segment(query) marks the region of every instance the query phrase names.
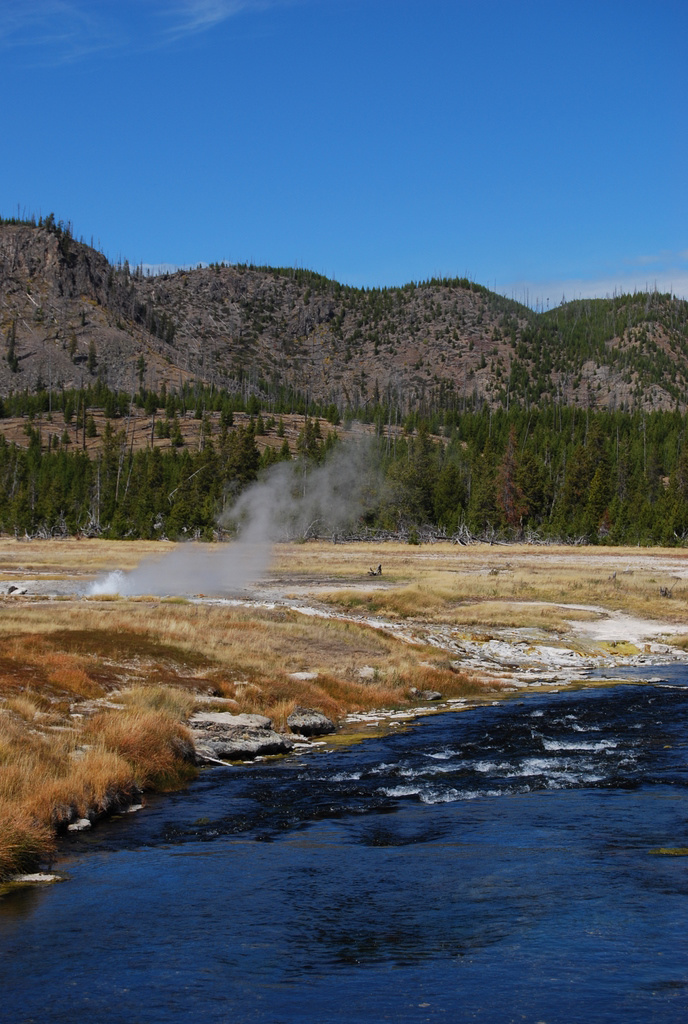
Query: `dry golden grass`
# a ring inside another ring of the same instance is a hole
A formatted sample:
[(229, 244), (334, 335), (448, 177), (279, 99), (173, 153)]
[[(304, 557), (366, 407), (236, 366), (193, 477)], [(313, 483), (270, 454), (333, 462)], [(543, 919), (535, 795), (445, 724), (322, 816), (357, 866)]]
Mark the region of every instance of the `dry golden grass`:
[(100, 745), (107, 751), (117, 754), (127, 762), (135, 784), (139, 789), (152, 788), (164, 789), (173, 787), (193, 774), (191, 757), (193, 748), (189, 731), (167, 712), (162, 710), (151, 710), (135, 706), (122, 711), (109, 711), (98, 714), (88, 721), (84, 733), (86, 740)]
[[(3, 646), (18, 661), (23, 640), (32, 644), (44, 620), (51, 630), (43, 635), (40, 657), (33, 651), (27, 654), (28, 665), (36, 668), (54, 663), (58, 655), (74, 662), (95, 686), (111, 677), (113, 687), (124, 678), (129, 685), (136, 683), (183, 686), (189, 689), (216, 689), (248, 706), (283, 699), (285, 688), (300, 703), (309, 695), (306, 681), (293, 679), (294, 672), (314, 672), (352, 686), (351, 696), (358, 704), (370, 702), (374, 686), (360, 681), (360, 670), (372, 667), (380, 683), (412, 676), (418, 663), (439, 657), (432, 648), (411, 647), (378, 630), (354, 622), (308, 617), (287, 609), (247, 609), (222, 606), (122, 600), (114, 604), (91, 602), (61, 602), (50, 607), (49, 623), (45, 606), (31, 605), (24, 608), (22, 616), (3, 625), (20, 630)], [(77, 693), (82, 689), (69, 678), (64, 687)], [(54, 680), (54, 675), (44, 671), (44, 686)], [(88, 649), (98, 652), (99, 656), (81, 653)], [(248, 682), (252, 687), (236, 686)]]
[(14, 802), (3, 801), (0, 797), (0, 881), (17, 872), (31, 869), (39, 859), (49, 854), (54, 848), (54, 837), (50, 825), (41, 822), (23, 808)]
[(48, 823), (57, 829), (76, 817), (96, 817), (128, 802), (137, 792), (136, 783), (131, 766), (126, 759), (101, 743), (96, 743), (89, 749), (74, 747), (69, 758), (62, 761), (55, 772), (36, 779), (36, 785), (21, 803), (37, 822)]
[[(357, 607), (374, 613), (451, 622), (454, 606), (482, 604), (488, 620), (488, 602), (548, 603), (558, 605), (591, 605), (667, 622), (688, 622), (688, 551), (683, 549), (591, 548), (474, 545), (468, 548), (447, 544), (413, 547), (392, 543), (380, 546), (313, 543), (278, 547), (274, 571), (311, 589), (318, 597), (340, 607)], [(383, 577), (367, 577), (368, 566), (382, 563)], [(671, 599), (661, 596), (660, 587), (673, 588)], [(334, 580), (341, 580), (341, 588), (333, 589)], [(566, 611), (561, 620), (575, 617)]]
[[(40, 614), (33, 624), (35, 632), (29, 630), (30, 615), (25, 612), (21, 619), (22, 634), (4, 638), (0, 629), (0, 695), (9, 692), (24, 692), (28, 688), (39, 694), (44, 702), (47, 694), (67, 693), (71, 697), (95, 697), (104, 694), (104, 688), (88, 674), (89, 660), (56, 648), (49, 638), (48, 630), (43, 625)], [(11, 621), (7, 616), (1, 624), (6, 628), (11, 628)]]
[(429, 581), (373, 593), (354, 590), (331, 591), (320, 595), (322, 600), (343, 610), (394, 619), (399, 618), (446, 624), (454, 626), (483, 627), (539, 628), (560, 633), (568, 631), (572, 620), (589, 621), (599, 617), (597, 612), (551, 604), (544, 602), (529, 602), (525, 600), (481, 600), (470, 602), (454, 594), (443, 580), (434, 587)]
[(41, 713), (41, 707), (45, 705), (45, 700), (39, 700), (27, 690), (27, 694), (20, 694), (8, 699), (5, 706), (7, 710), (13, 712), (28, 722), (33, 722)]
[[(562, 634), (571, 619), (596, 615), (572, 604), (622, 610), (641, 617), (688, 623), (688, 555), (683, 551), (456, 546), (310, 544), (278, 546), (268, 587), (320, 600), (348, 613), (344, 619), (308, 617), (287, 608), (243, 608), (171, 600), (137, 599), (0, 600), (0, 877), (29, 864), (50, 848), (52, 829), (74, 817), (99, 815), (146, 786), (176, 786), (189, 774), (189, 736), (183, 725), (199, 695), (212, 691), (232, 700), (232, 710), (264, 712), (282, 729), (295, 705), (317, 707), (335, 719), (349, 711), (408, 705), (411, 687), (438, 690), (447, 697), (483, 693), (488, 684), (455, 672), (446, 654), (433, 647), (405, 643), (362, 621), (368, 615), (470, 627), (535, 627)], [(61, 576), (134, 566), (141, 558), (162, 552), (159, 544), (86, 541), (22, 542), (1, 540), (0, 573)], [(368, 577), (368, 566), (382, 562), (383, 577)], [(102, 709), (102, 697), (111, 697), (120, 708)], [(659, 588), (673, 586), (672, 598), (660, 597)]]
[(120, 542), (95, 539), (25, 540), (3, 537), (0, 540), (0, 576), (14, 576), (21, 572), (41, 571), (42, 578), (60, 577), (67, 573), (72, 574), (96, 572), (118, 568), (125, 569), (133, 568), (145, 557), (161, 554), (159, 542), (141, 541)]
[(167, 788), (177, 786), (193, 774), (190, 734), (179, 720), (191, 707), (188, 694), (167, 693), (158, 686), (148, 694), (137, 691), (122, 694), (125, 710), (106, 710), (87, 718), (64, 720), (64, 725), (38, 731), (35, 717), (29, 721), (29, 699), (11, 698), (0, 713), (0, 880), (51, 851), (53, 831), (76, 817), (94, 817), (124, 806), (144, 788)]
[(127, 707), (167, 713), (173, 720), (180, 722), (185, 721), (192, 713), (196, 704), (196, 700), (191, 692), (171, 687), (150, 685), (152, 686), (135, 686), (122, 693), (119, 697)]
[[(408, 704), (410, 687), (438, 689), (449, 696), (478, 691), (480, 685), (452, 671), (436, 649), (405, 644), (369, 627), (349, 622), (307, 618), (292, 611), (148, 601), (89, 602), (75, 601), (13, 603), (0, 623), (0, 725), (1, 800), (17, 812), (0, 825), (0, 864), (5, 874), (27, 862), (33, 835), (46, 836), (45, 826), (58, 827), (76, 816), (96, 816), (140, 789), (178, 786), (190, 773), (190, 736), (181, 723), (189, 715), (200, 693), (211, 690), (233, 700), (233, 710), (266, 712), (281, 729), (296, 704), (317, 707), (335, 719), (350, 711)], [(120, 708), (97, 711), (101, 694), (113, 695)], [(19, 822), (30, 823), (24, 845), (17, 846)], [(305, 671), (316, 678), (298, 678), (293, 674)], [(84, 719), (69, 714), (77, 709)]]

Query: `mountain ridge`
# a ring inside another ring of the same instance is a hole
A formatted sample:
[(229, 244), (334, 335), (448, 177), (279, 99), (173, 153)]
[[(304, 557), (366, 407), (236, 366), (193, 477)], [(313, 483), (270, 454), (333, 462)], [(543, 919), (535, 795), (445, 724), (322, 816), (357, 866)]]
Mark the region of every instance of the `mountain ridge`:
[(0, 368), (0, 395), (26, 390), (80, 388), (100, 378), (110, 389), (129, 392), (179, 389), (192, 383), (268, 398), (284, 387), (319, 402), (335, 404), (341, 411), (383, 404), (404, 414), (442, 408), (459, 409), (553, 403), (592, 408), (659, 410), (688, 407), (688, 302), (654, 292), (568, 302), (546, 312), (536, 312), (467, 279), (435, 279), (394, 288), (355, 289), (308, 270), (218, 264), (149, 277), (125, 263), (114, 265), (99, 251), (73, 238), (69, 227), (51, 216), (39, 222), (0, 222), (0, 332), (4, 345)]

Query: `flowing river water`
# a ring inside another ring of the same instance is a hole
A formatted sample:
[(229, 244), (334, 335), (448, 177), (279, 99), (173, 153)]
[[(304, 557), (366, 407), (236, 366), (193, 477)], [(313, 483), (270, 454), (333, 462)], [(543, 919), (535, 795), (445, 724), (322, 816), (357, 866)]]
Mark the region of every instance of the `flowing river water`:
[(471, 1021), (492, 1023), (683, 1022), (688, 1018), (688, 666), (661, 666), (662, 679), (512, 698), (494, 705), (420, 718), (408, 729), (360, 743), (257, 764), (208, 770), (184, 792), (152, 799), (143, 812), (114, 821), (65, 843), (58, 866), (69, 880), (45, 889), (24, 889), (0, 901), (0, 1018), (14, 1024), (85, 1021), (101, 1024), (198, 1024)]

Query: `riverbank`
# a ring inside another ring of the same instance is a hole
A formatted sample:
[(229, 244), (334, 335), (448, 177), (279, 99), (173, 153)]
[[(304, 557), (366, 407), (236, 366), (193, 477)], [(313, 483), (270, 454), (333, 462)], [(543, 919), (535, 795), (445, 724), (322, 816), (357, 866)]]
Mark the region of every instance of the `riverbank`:
[(686, 665), (658, 669), (662, 682), (572, 688), (551, 694), (534, 689), (465, 712), (430, 714), (382, 735), (368, 714), (350, 724), (366, 742), (351, 741), (346, 728), (291, 757), (206, 771), (184, 792), (150, 800), (145, 810), (60, 844), (59, 874), (68, 883), (37, 890), (27, 885), (0, 902), (0, 973), (6, 1017), (67, 1024), (77, 1015), (118, 1024), (144, 1019), (149, 1024), (275, 1023), (377, 1024), (385, 1018), (407, 1024), (455, 1020), (602, 1021), (683, 1023), (686, 1015), (685, 850), (688, 809), (685, 746), (688, 706)]
[[(405, 545), (298, 545), (277, 547), (271, 571), (242, 594), (232, 598), (172, 595), (168, 598), (87, 597), (90, 584), (100, 574), (134, 567), (142, 556), (158, 555), (169, 546), (80, 541), (22, 543), (0, 542), (0, 764), (0, 878), (27, 871), (49, 858), (59, 831), (89, 827), (100, 818), (140, 804), (143, 791), (182, 786), (196, 771), (193, 735), (186, 724), (194, 712), (264, 715), (279, 733), (290, 733), (286, 721), (296, 706), (316, 709), (342, 725), (341, 742), (374, 729), (396, 728), (420, 713), (464, 707), (518, 693), (572, 685), (594, 669), (685, 660), (688, 567), (685, 552), (432, 546), (415, 549)], [(381, 577), (368, 576), (368, 562), (384, 565)]]

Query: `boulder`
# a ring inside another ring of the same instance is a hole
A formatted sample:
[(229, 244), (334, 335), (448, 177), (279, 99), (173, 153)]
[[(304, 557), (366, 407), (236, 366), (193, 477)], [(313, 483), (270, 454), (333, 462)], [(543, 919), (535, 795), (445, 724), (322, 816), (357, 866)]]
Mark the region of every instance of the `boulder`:
[(200, 712), (192, 716), (189, 723), (196, 750), (196, 758), (199, 763), (216, 760), (248, 760), (260, 756), (288, 753), (294, 744), (289, 738), (274, 731), (271, 720), (265, 716), (254, 714), (242, 714), (236, 715), (226, 712)]
[(287, 723), (292, 732), (305, 736), (324, 735), (335, 731), (336, 726), (327, 716), (316, 710), (297, 707), (287, 719)]
[(421, 691), (414, 687), (411, 687), (410, 692), (411, 696), (428, 702), (442, 700), (442, 695), (439, 691), (429, 690), (425, 690)]

